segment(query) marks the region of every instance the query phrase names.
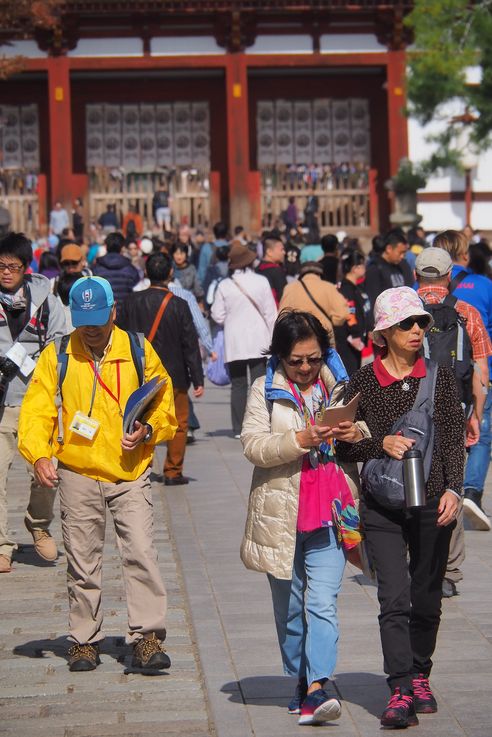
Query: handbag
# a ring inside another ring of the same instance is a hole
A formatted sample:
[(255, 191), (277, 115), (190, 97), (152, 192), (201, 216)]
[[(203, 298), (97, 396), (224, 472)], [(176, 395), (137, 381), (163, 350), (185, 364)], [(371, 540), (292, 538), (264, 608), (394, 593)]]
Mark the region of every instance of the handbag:
[(225, 360), (224, 337), (224, 333), (223, 329), (219, 329), (213, 341), (213, 351), (217, 356), (216, 361), (208, 361), (206, 372), (207, 378), (214, 384), (218, 386), (225, 386), (231, 383), (229, 372)]

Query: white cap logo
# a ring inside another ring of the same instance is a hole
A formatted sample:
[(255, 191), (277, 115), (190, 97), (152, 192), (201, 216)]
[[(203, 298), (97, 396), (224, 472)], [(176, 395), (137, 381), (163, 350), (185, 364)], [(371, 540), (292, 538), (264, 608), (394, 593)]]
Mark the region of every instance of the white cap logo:
[(86, 303), (90, 303), (92, 300), (92, 290), (90, 289), (88, 289), (84, 291), (82, 295), (83, 301)]

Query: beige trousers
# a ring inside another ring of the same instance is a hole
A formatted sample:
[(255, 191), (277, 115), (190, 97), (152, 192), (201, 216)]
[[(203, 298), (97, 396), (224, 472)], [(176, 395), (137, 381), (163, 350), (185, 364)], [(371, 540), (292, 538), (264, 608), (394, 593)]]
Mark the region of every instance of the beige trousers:
[[(5, 555), (10, 558), (17, 545), (9, 536), (8, 528), (7, 480), (10, 468), (17, 449), (17, 435), (20, 407), (7, 407), (0, 409), (0, 554)], [(31, 527), (38, 529), (48, 529), (53, 517), (53, 509), (56, 490), (40, 486), (35, 482), (31, 467), (31, 487), (29, 504), (25, 516)]]
[(101, 607), (102, 585), (102, 567), (107, 508), (112, 515), (122, 567), (127, 602), (128, 622), (127, 644), (136, 642), (146, 633), (155, 632), (161, 641), (166, 637), (165, 621), (167, 606), (166, 592), (158, 567), (157, 554), (153, 541), (153, 510), (149, 469), (135, 481), (110, 483), (96, 481), (67, 469), (60, 465), (58, 470), (62, 529), (67, 558), (67, 578), (69, 598), (69, 625), (70, 639), (80, 644), (95, 643), (105, 638), (102, 632), (103, 613)]
[(459, 505), (455, 528), (453, 530), (451, 537), (445, 578), (455, 584), (463, 579), (463, 574), (460, 568), (465, 559), (465, 542), (464, 525), (463, 504), (461, 500)]

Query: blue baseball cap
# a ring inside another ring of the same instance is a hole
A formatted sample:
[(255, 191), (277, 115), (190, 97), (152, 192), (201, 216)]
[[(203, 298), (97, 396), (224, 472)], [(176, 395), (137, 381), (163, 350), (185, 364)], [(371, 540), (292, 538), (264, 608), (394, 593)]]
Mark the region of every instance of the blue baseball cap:
[(114, 304), (114, 296), (110, 283), (104, 278), (95, 276), (79, 278), (71, 288), (69, 295), (69, 304), (71, 312), (72, 323), (74, 327), (89, 326), (101, 326), (106, 324), (109, 320), (112, 308)]

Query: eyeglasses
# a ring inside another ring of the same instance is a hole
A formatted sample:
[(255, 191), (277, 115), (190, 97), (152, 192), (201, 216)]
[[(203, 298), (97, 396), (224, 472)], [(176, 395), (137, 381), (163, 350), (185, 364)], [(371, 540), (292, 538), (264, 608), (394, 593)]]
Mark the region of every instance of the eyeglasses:
[(430, 322), (430, 317), (423, 315), (419, 316), (412, 316), (405, 319), (397, 323), (396, 327), (403, 331), (408, 331), (412, 329), (416, 322), (420, 329), (425, 330), (429, 326)]
[(310, 357), (304, 357), (297, 359), (286, 360), (285, 362), (291, 367), (301, 367), (305, 362), (311, 367), (317, 366), (321, 364), (322, 360), (322, 356), (312, 356)]
[(22, 263), (21, 265), (10, 263), (11, 264), (6, 264), (2, 262), (0, 262), (0, 272), (8, 272), (17, 273), (24, 269), (24, 265)]

